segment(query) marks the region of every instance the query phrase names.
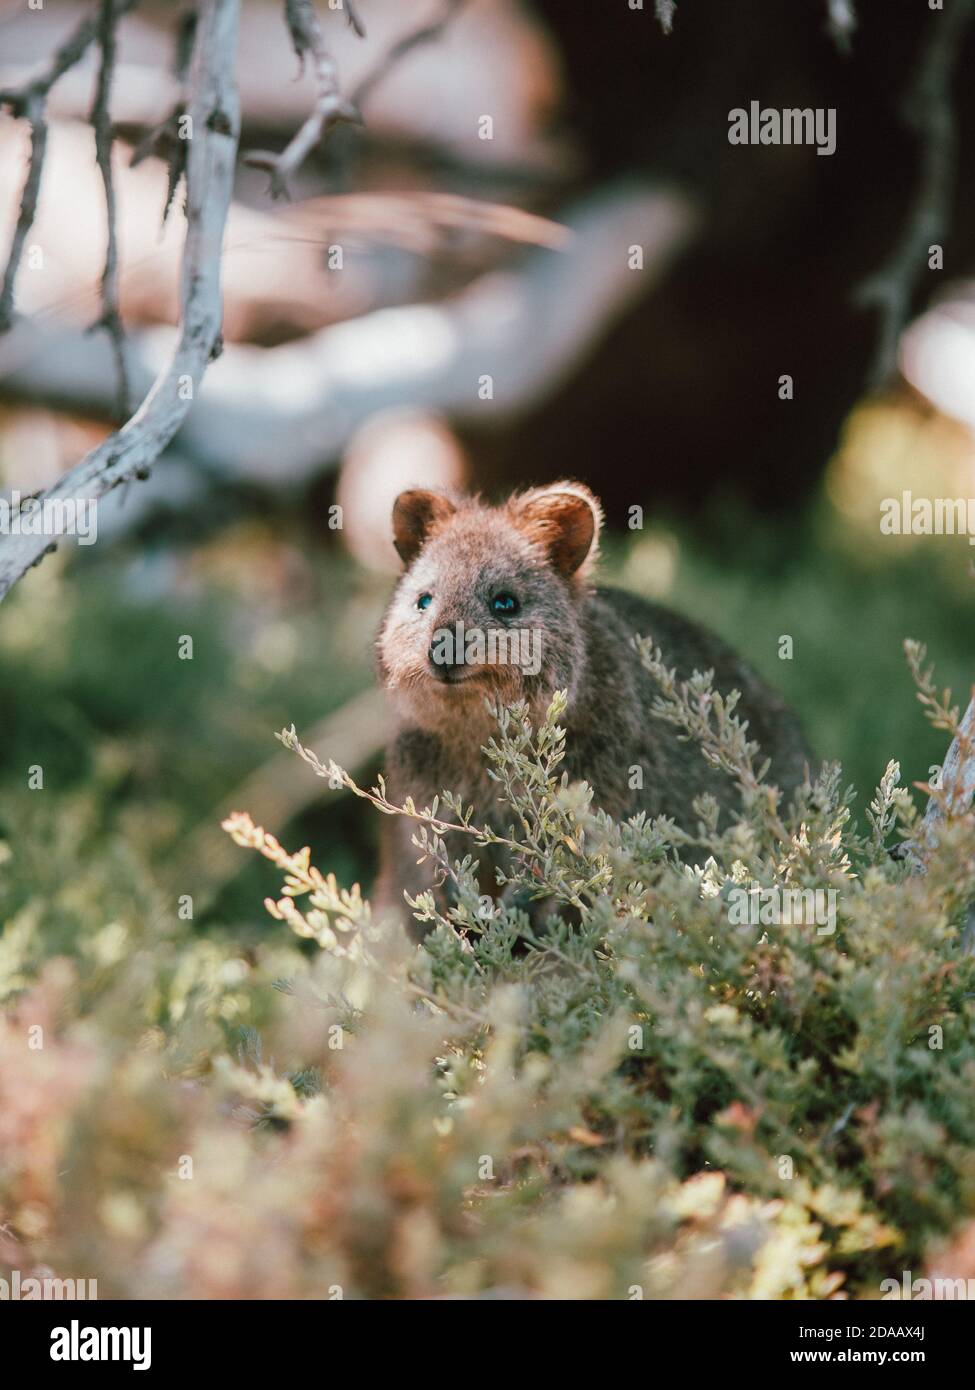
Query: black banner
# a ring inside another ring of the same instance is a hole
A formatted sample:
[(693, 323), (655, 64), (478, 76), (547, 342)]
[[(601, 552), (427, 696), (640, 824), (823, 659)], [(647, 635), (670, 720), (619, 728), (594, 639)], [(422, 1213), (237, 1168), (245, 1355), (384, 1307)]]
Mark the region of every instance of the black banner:
[[(581, 1309), (571, 1304), (532, 1302), (505, 1309), (505, 1337), (484, 1343), (477, 1324), (493, 1327), (503, 1299), (441, 1300), (418, 1306), (399, 1303), (381, 1305), (350, 1301), (242, 1303), (28, 1302), (0, 1304), (0, 1331), (6, 1364), (17, 1364), (22, 1374), (45, 1367), (62, 1368), (66, 1379), (80, 1372), (176, 1375), (187, 1370), (227, 1373), (283, 1369), (299, 1347), (306, 1372), (312, 1347), (342, 1346), (343, 1376), (353, 1373), (357, 1345), (364, 1372), (375, 1373), (376, 1343), (330, 1342), (336, 1336), (375, 1328), (388, 1317), (408, 1341), (389, 1345), (399, 1367), (422, 1325), (424, 1338), (476, 1338), (478, 1368), (491, 1367), (490, 1344), (497, 1347), (499, 1371), (509, 1374), (528, 1333), (537, 1352), (539, 1338), (547, 1336), (546, 1357), (576, 1347)], [(763, 1371), (872, 1365), (924, 1371), (956, 1365), (970, 1342), (970, 1311), (954, 1301), (889, 1301), (869, 1302), (722, 1302), (587, 1304), (587, 1343), (605, 1332), (653, 1335), (654, 1342), (642, 1342), (641, 1360), (693, 1367), (695, 1373), (721, 1370), (749, 1376), (759, 1364)], [(465, 1308), (463, 1323), (455, 1322), (451, 1303), (480, 1303), (482, 1307)], [(619, 1349), (633, 1343), (607, 1344), (606, 1353), (618, 1365)]]

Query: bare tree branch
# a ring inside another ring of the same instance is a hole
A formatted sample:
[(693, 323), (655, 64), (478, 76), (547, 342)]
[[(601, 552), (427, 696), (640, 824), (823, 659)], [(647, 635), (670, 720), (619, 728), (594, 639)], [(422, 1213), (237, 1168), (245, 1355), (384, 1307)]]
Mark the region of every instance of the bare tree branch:
[(125, 356), (124, 330), (119, 310), (118, 285), (118, 259), (116, 202), (111, 159), (112, 155), (113, 135), (109, 105), (113, 73), (116, 59), (116, 27), (121, 8), (118, 0), (101, 0), (98, 21), (98, 39), (101, 57), (95, 96), (90, 118), (95, 137), (96, 161), (102, 180), (105, 198), (107, 229), (106, 253), (101, 283), (101, 314), (91, 330), (104, 330), (111, 344), (115, 361), (118, 386), (117, 418), (120, 423), (131, 412), (130, 393)]
[(975, 796), (975, 691), (958, 727), (942, 767), (940, 786), (929, 798), (916, 843), (922, 858), (926, 859), (936, 846), (940, 829), (947, 822), (967, 813)]
[[(82, 58), (93, 41), (99, 37), (103, 16), (101, 11), (98, 16), (86, 18), (56, 51), (47, 69), (23, 88), (0, 90), (0, 108), (6, 107), (15, 117), (26, 117), (31, 127), (31, 144), (28, 168), (21, 197), (20, 209), (0, 292), (0, 334), (10, 327), (13, 315), (14, 288), (25, 244), (35, 217), (47, 142), (46, 103), (49, 92), (58, 80)], [(114, 13), (115, 21), (131, 9), (138, 0), (115, 0)]]
[[(941, 828), (951, 819), (964, 815), (970, 810), (975, 794), (975, 691), (949, 748), (942, 770), (940, 790), (930, 797), (919, 832), (909, 852), (909, 857), (916, 872), (924, 872), (929, 858), (936, 848)], [(975, 955), (975, 903), (968, 910), (960, 941), (962, 954)]]
[[(303, 69), (306, 58), (310, 55), (314, 65), (318, 95), (312, 112), (283, 151), (278, 154), (265, 151), (253, 151), (244, 156), (244, 162), (253, 167), (267, 170), (271, 176), (271, 192), (274, 197), (288, 197), (288, 178), (296, 172), (313, 149), (317, 147), (333, 127), (342, 122), (360, 123), (361, 118), (355, 105), (341, 94), (337, 67), (327, 47), (313, 0), (285, 0), (285, 15), (295, 52)], [(361, 32), (355, 22), (350, 19), (357, 32)]]
[(971, 15), (973, 0), (955, 0), (944, 13), (930, 13), (931, 37), (922, 55), (914, 83), (905, 106), (905, 120), (922, 141), (920, 177), (915, 201), (899, 243), (885, 265), (861, 287), (858, 298), (862, 305), (879, 309), (879, 343), (868, 383), (869, 390), (877, 390), (886, 385), (896, 367), (899, 338), (908, 321), (915, 291), (927, 264), (930, 246), (940, 243), (948, 226), (956, 167), (956, 130), (951, 98), (951, 83), (965, 28)]
[(186, 100), (185, 85), (196, 32), (197, 12), (190, 6), (179, 16), (173, 66), (175, 76), (181, 87), (181, 96), (164, 118), (149, 130), (135, 148), (130, 159), (130, 167), (134, 167), (151, 155), (161, 159), (166, 166), (168, 175), (166, 195), (162, 217), (164, 227), (171, 210), (179, 184), (185, 175), (187, 142), (182, 137), (182, 127), (186, 113)]
[[(409, 33), (392, 45), (373, 70), (362, 79), (349, 98), (343, 97), (339, 88), (337, 67), (327, 49), (313, 0), (285, 0), (286, 18), (296, 53), (303, 67), (307, 55), (311, 55), (315, 66), (318, 94), (312, 113), (282, 152), (253, 151), (244, 156), (245, 164), (270, 172), (272, 196), (288, 196), (288, 180), (337, 123), (362, 124), (360, 109), (375, 88), (404, 56), (415, 48), (438, 37), (467, 0), (445, 0), (440, 16)], [(361, 38), (366, 32), (350, 0), (343, 0), (350, 25)]]
[[(926, 647), (913, 640), (905, 640), (904, 647), (908, 665), (927, 719), (933, 728), (950, 732), (952, 740), (938, 778), (930, 785), (922, 786), (930, 794), (925, 813), (914, 837), (904, 843), (898, 853), (914, 874), (925, 874), (931, 857), (937, 849), (942, 829), (952, 821), (969, 816), (975, 794), (975, 686), (964, 716), (959, 720), (957, 707), (951, 704), (951, 690), (939, 691), (935, 685), (933, 667), (925, 667)], [(975, 954), (975, 904), (970, 902), (961, 936), (961, 948), (964, 954)]]
[(924, 644), (907, 638), (904, 642), (905, 657), (916, 688), (917, 697), (932, 728), (950, 733), (952, 742), (938, 780), (923, 788), (929, 792), (929, 800), (919, 833), (910, 847), (914, 859), (925, 860), (937, 844), (937, 831), (940, 825), (967, 812), (975, 789), (975, 688), (966, 715), (960, 720), (949, 689), (939, 690), (934, 680), (934, 667), (927, 664), (927, 650)]
[(187, 143), (180, 135), (181, 124), (187, 112), (184, 101), (178, 101), (163, 119), (148, 131), (133, 151), (129, 165), (135, 167), (150, 155), (160, 158), (167, 168), (167, 187), (161, 222), (165, 225), (173, 205), (178, 187), (185, 174)]
[(344, 0), (349, 25), (359, 38), (366, 38), (366, 30), (364, 24), (358, 14), (358, 0)]
[(47, 125), (45, 120), (43, 99), (31, 93), (17, 113), (25, 115), (31, 127), (31, 141), (28, 168), (22, 192), (19, 211), (0, 293), (0, 332), (6, 331), (12, 323), (14, 288), (26, 240), (35, 218), (47, 140)]
[[(220, 273), (224, 228), (232, 191), (239, 122), (235, 67), (239, 0), (202, 0), (190, 83), (193, 138), (188, 141), (186, 217), (187, 229), (182, 263), (180, 333), (172, 358), (131, 420), (83, 458), (41, 498), (52, 503), (95, 499), (132, 477), (145, 477), (184, 419), (209, 361), (218, 348), (221, 319)], [(53, 545), (51, 535), (19, 533), (0, 536), (0, 599)], [(57, 526), (64, 530), (67, 508), (49, 509)]]

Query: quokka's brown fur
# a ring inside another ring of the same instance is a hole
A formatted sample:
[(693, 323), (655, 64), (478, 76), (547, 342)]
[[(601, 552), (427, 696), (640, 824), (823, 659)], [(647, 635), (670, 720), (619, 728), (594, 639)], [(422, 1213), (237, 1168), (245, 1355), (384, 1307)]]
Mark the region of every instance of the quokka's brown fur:
[[(495, 729), (486, 702), (527, 700), (537, 723), (556, 689), (567, 690), (565, 771), (593, 786), (595, 804), (619, 819), (643, 811), (688, 823), (693, 797), (710, 790), (725, 809), (736, 804), (730, 778), (709, 768), (696, 745), (678, 742), (673, 726), (649, 714), (657, 690), (630, 643), (635, 633), (651, 637), (681, 677), (713, 668), (715, 689), (741, 691), (739, 711), (771, 765), (770, 779), (787, 792), (802, 781), (808, 756), (800, 725), (783, 701), (720, 639), (672, 611), (619, 590), (595, 588), (590, 583), (602, 518), (600, 504), (587, 488), (575, 482), (528, 490), (495, 508), (475, 499), (454, 500), (422, 489), (401, 493), (393, 508), (394, 541), (405, 568), (386, 611), (377, 639), (379, 677), (391, 695), (397, 724), (387, 760), (388, 792), (397, 803), (409, 796), (422, 808), (447, 787), (476, 808), (475, 821), (506, 833), (511, 816), (486, 773), (482, 746)], [(443, 664), (437, 637), (460, 622), (468, 630), (540, 633), (540, 666), (534, 675), (515, 664), (459, 663)], [(378, 908), (403, 907), (403, 890), (413, 895), (434, 885), (430, 863), (418, 865), (412, 820), (384, 817), (380, 876), (373, 896)], [(480, 850), (482, 892), (495, 892), (494, 866)], [(471, 852), (470, 839), (457, 834), (446, 839), (452, 857)], [(498, 613), (491, 603), (500, 595), (515, 599), (516, 611)], [(642, 768), (642, 789), (629, 786), (633, 766)]]

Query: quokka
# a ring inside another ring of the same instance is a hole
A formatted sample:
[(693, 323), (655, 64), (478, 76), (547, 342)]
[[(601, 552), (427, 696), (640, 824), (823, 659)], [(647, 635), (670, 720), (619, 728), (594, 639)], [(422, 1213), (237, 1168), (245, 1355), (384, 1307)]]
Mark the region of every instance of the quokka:
[[(537, 723), (556, 689), (567, 691), (565, 771), (593, 786), (595, 804), (615, 817), (665, 814), (686, 825), (694, 796), (709, 790), (725, 809), (736, 803), (732, 780), (707, 765), (696, 746), (678, 741), (674, 727), (649, 713), (657, 690), (630, 643), (635, 633), (651, 637), (680, 676), (713, 668), (715, 689), (741, 691), (740, 713), (771, 764), (770, 778), (787, 793), (803, 780), (808, 756), (800, 724), (784, 703), (720, 638), (673, 612), (620, 590), (592, 586), (602, 518), (600, 503), (584, 485), (568, 481), (526, 491), (497, 506), (416, 489), (399, 494), (392, 512), (394, 543), (405, 567), (382, 621), (376, 644), (380, 682), (390, 692), (396, 721), (386, 768), (389, 796), (399, 803), (410, 795), (421, 808), (447, 787), (476, 808), (475, 821), (506, 834), (512, 812), (499, 801), (480, 749), (496, 728), (488, 705), (526, 700)], [(417, 864), (413, 821), (400, 817), (384, 818), (379, 879), (373, 896), (378, 908), (405, 907), (403, 897), (435, 886), (431, 863)], [(496, 893), (495, 863), (480, 849), (481, 892)], [(471, 851), (468, 838), (455, 834), (445, 842), (453, 858)], [(642, 768), (642, 788), (630, 788), (632, 766)]]

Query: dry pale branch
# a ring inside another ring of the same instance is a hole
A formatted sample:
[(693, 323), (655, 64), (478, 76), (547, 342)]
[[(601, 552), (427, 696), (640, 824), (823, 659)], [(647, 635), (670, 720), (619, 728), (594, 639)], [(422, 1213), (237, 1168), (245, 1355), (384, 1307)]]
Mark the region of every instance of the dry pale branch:
[[(270, 172), (272, 197), (288, 196), (288, 180), (300, 167), (308, 156), (337, 124), (344, 122), (359, 123), (361, 118), (355, 105), (340, 92), (337, 65), (327, 48), (313, 0), (285, 0), (285, 14), (295, 52), (303, 69), (306, 58), (310, 56), (314, 66), (318, 94), (312, 112), (280, 155), (265, 151), (252, 151), (245, 156), (245, 163)], [(355, 18), (355, 10), (349, 10), (350, 23), (360, 37), (363, 32)]]
[(183, 101), (178, 101), (170, 110), (164, 118), (145, 134), (132, 153), (130, 165), (134, 167), (150, 156), (160, 158), (167, 167), (168, 180), (162, 219), (164, 225), (173, 205), (178, 186), (185, 174), (187, 142), (181, 138), (180, 129), (186, 114), (186, 107)]
[(31, 126), (31, 150), (17, 223), (0, 296), (0, 332), (11, 326), (15, 282), (26, 240), (36, 214), (47, 141), (46, 99), (56, 81), (82, 58), (94, 40), (100, 48), (100, 61), (94, 101), (89, 116), (95, 139), (96, 162), (104, 186), (107, 220), (107, 245), (101, 285), (101, 314), (91, 328), (104, 330), (112, 345), (118, 384), (117, 417), (122, 420), (129, 411), (129, 392), (124, 351), (124, 334), (118, 306), (118, 260), (115, 195), (111, 161), (112, 135), (109, 101), (116, 60), (116, 32), (119, 19), (132, 8), (136, 0), (100, 0), (97, 15), (82, 22), (56, 52), (47, 70), (20, 90), (0, 92), (0, 104), (9, 108), (15, 116), (24, 115)]
[(916, 868), (922, 868), (936, 846), (941, 825), (966, 814), (970, 807), (975, 787), (975, 689), (965, 715), (960, 721), (957, 706), (952, 705), (950, 689), (939, 691), (934, 680), (934, 669), (926, 664), (927, 652), (925, 646), (913, 640), (905, 640), (904, 647), (907, 661), (925, 717), (934, 729), (949, 733), (953, 740), (937, 781), (928, 788), (930, 798), (920, 830), (908, 852)]
[(941, 770), (940, 785), (930, 796), (916, 842), (922, 858), (926, 860), (937, 844), (939, 830), (947, 822), (968, 813), (975, 796), (975, 692), (958, 727)]
[(31, 138), (28, 168), (22, 192), (19, 211), (0, 295), (0, 333), (8, 328), (12, 320), (14, 289), (17, 274), (28, 234), (35, 218), (47, 140), (47, 126), (44, 116), (43, 98), (29, 93), (17, 109), (17, 113), (25, 116), (30, 124)]
[[(207, 365), (218, 348), (221, 319), (220, 275), (223, 233), (232, 190), (239, 126), (235, 63), (239, 0), (202, 0), (190, 82), (193, 138), (188, 142), (186, 215), (187, 229), (183, 257), (180, 300), (180, 331), (174, 353), (137, 412), (122, 430), (103, 441), (43, 495), (43, 500), (55, 504), (97, 498), (132, 477), (145, 476), (184, 420)], [(53, 545), (51, 534), (20, 534), (0, 536), (0, 599)], [(50, 510), (56, 528), (66, 525), (66, 509)]]
[(111, 11), (110, 27), (135, 4), (137, 0), (104, 0), (98, 15), (85, 19), (55, 52), (46, 70), (21, 88), (0, 90), (0, 108), (6, 108), (13, 116), (26, 118), (31, 128), (31, 142), (27, 173), (22, 191), (19, 213), (0, 292), (0, 333), (9, 328), (12, 319), (15, 283), (27, 238), (35, 218), (47, 141), (46, 100), (55, 83), (82, 58), (93, 41), (103, 39), (105, 26), (105, 7)]
[(344, 5), (348, 20), (349, 25), (359, 38), (366, 38), (366, 32), (364, 24), (358, 14), (358, 0), (344, 0)]
[(912, 210), (900, 240), (887, 262), (860, 290), (859, 303), (879, 310), (880, 325), (878, 346), (868, 385), (874, 391), (886, 385), (896, 367), (899, 338), (909, 319), (914, 293), (929, 259), (930, 247), (941, 242), (948, 224), (956, 167), (956, 130), (951, 98), (951, 85), (966, 26), (971, 16), (973, 0), (955, 0), (943, 13), (931, 13), (931, 37), (922, 54), (917, 74), (905, 107), (905, 120), (922, 141), (920, 178)]
[[(975, 692), (959, 726), (943, 765), (940, 792), (930, 797), (916, 842), (915, 864), (922, 872), (928, 858), (936, 847), (940, 828), (950, 819), (966, 814), (970, 810), (975, 794)], [(961, 939), (961, 950), (967, 954), (975, 954), (975, 904), (969, 908)]]
[(164, 225), (172, 207), (179, 184), (185, 175), (187, 142), (182, 136), (182, 128), (187, 113), (185, 87), (196, 32), (197, 14), (196, 9), (188, 8), (180, 16), (176, 34), (174, 73), (181, 90), (180, 99), (172, 106), (167, 115), (147, 132), (131, 154), (130, 165), (135, 167), (150, 155), (160, 158), (167, 167), (168, 177), (166, 196), (162, 217)]
[[(294, 137), (280, 154), (255, 150), (245, 156), (245, 163), (270, 172), (272, 196), (287, 196), (289, 178), (335, 126), (343, 122), (362, 124), (360, 110), (374, 89), (407, 53), (439, 36), (467, 0), (445, 0), (440, 16), (410, 32), (393, 44), (371, 72), (362, 79), (349, 98), (344, 98), (339, 90), (337, 67), (328, 51), (312, 0), (286, 0), (286, 16), (294, 47), (301, 64), (310, 53), (315, 66), (318, 94), (313, 111)], [(343, 1), (350, 26), (359, 37), (365, 37), (365, 30), (350, 0)]]
[[(908, 663), (917, 688), (917, 696), (933, 729), (951, 732), (952, 740), (939, 776), (934, 784), (924, 787), (930, 795), (926, 809), (916, 835), (902, 847), (901, 855), (914, 873), (923, 874), (937, 848), (942, 829), (951, 822), (969, 815), (975, 795), (975, 687), (964, 716), (959, 720), (957, 707), (951, 705), (951, 691), (939, 692), (934, 684), (932, 668), (925, 669), (926, 650), (922, 644), (907, 640), (905, 647)], [(962, 936), (962, 950), (975, 955), (975, 904), (971, 904)]]

